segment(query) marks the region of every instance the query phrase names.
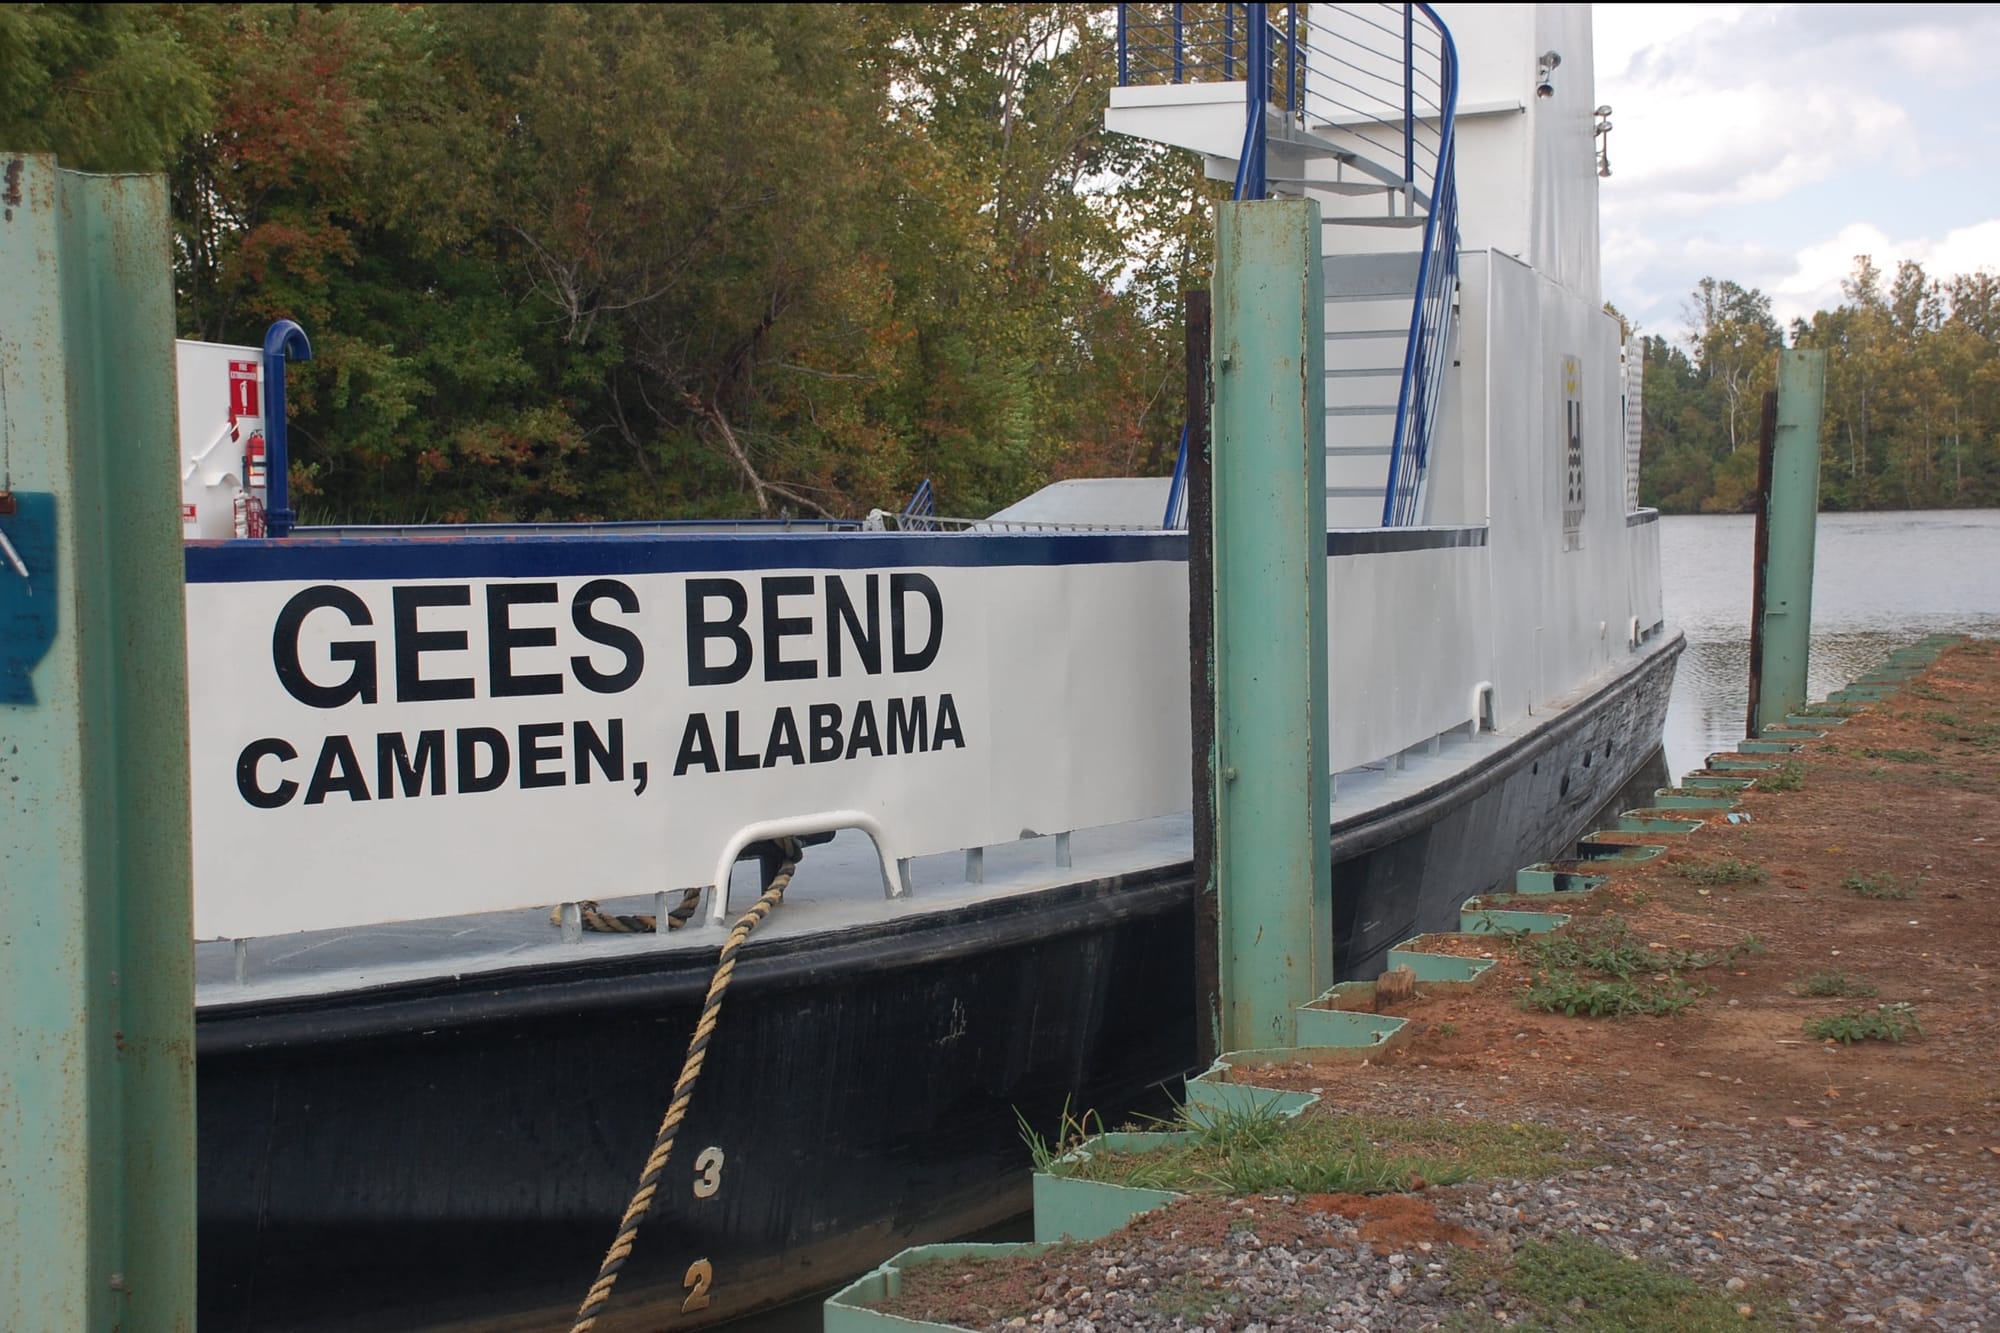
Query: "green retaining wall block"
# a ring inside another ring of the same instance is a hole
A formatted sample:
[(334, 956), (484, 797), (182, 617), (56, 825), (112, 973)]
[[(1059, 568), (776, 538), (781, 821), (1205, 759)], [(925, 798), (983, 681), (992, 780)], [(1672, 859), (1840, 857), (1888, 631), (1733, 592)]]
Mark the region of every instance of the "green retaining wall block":
[(1788, 715), (1785, 721), (1788, 727), (1796, 727), (1802, 729), (1816, 729), (1822, 737), (1829, 730), (1844, 724), (1846, 719), (1843, 715), (1830, 714)]
[(1418, 936), (1390, 949), (1387, 956), (1388, 968), (1408, 967), (1420, 982), (1470, 982), (1492, 967), (1494, 960), (1430, 952), (1415, 947)]
[(1613, 831), (1673, 837), (1680, 837), (1691, 833), (1702, 826), (1704, 820), (1696, 816), (1679, 817), (1673, 812), (1646, 809), (1621, 812)]
[(1760, 735), (1759, 739), (1765, 741), (1808, 741), (1822, 738), (1824, 734), (1823, 730), (1817, 727), (1799, 727), (1787, 725), (1783, 727), (1767, 727)]
[(1635, 844), (1602, 841), (1598, 834), (1588, 834), (1578, 842), (1579, 859), (1593, 861), (1634, 862), (1648, 861), (1661, 855), (1667, 850), (1666, 846), (1647, 844)]
[(1711, 755), (1708, 764), (1710, 770), (1720, 772), (1743, 772), (1747, 773), (1772, 772), (1780, 768), (1780, 764), (1776, 761), (1733, 756), (1726, 754)]
[[(1144, 1188), (1037, 1172), (1033, 1177), (1034, 1238), (1039, 1244), (1071, 1239), (1085, 1241), (1101, 1238), (1127, 1224), (1132, 1218), (1181, 1197), (1176, 1191)], [(1086, 1157), (1098, 1152), (1142, 1153), (1166, 1146), (1191, 1142), (1198, 1136), (1188, 1131), (1116, 1132), (1094, 1136), (1068, 1156)]]
[(1680, 786), (1724, 791), (1746, 791), (1752, 784), (1752, 779), (1744, 775), (1701, 770), (1696, 770), (1682, 776)]
[(1406, 1020), (1389, 1015), (1308, 1006), (1297, 1010), (1296, 1022), (1300, 1043), (1317, 1047), (1373, 1047), (1382, 1045), (1406, 1027)]
[(1668, 789), (1660, 789), (1655, 791), (1652, 799), (1656, 808), (1667, 810), (1729, 810), (1738, 803), (1734, 792), (1716, 791), (1711, 794), (1693, 795), (1680, 794)]
[(1116, 1231), (1136, 1217), (1182, 1197), (1180, 1192), (1127, 1186), (1104, 1182), (1036, 1174), (1033, 1183), (1035, 1241), (1051, 1244), (1065, 1240), (1092, 1241)]
[(1319, 1099), (1312, 1094), (1286, 1090), (1265, 1088), (1229, 1081), (1228, 1076), (1233, 1068), (1224, 1057), (1204, 1075), (1188, 1081), (1186, 1088), (1187, 1104), (1193, 1116), (1207, 1124), (1207, 1113), (1274, 1115), (1289, 1119), (1294, 1118)]
[[(1225, 1052), (1215, 1061), (1210, 1070), (1199, 1076), (1200, 1081), (1216, 1081), (1225, 1086), (1251, 1086), (1246, 1084), (1231, 1084), (1231, 1078), (1240, 1071), (1304, 1064), (1367, 1064), (1370, 1052), (1356, 1048), (1313, 1045), (1287, 1048)], [(1319, 1100), (1316, 1095), (1307, 1093), (1283, 1094), (1302, 1098), (1300, 1110)], [(1346, 988), (1360, 983), (1341, 983)]]
[(897, 1254), (829, 1297), (822, 1306), (822, 1333), (913, 1333), (918, 1330), (940, 1333), (964, 1333), (954, 1326), (887, 1315), (872, 1308), (900, 1293), (902, 1272), (923, 1264), (1032, 1255), (1044, 1252), (1049, 1246), (1029, 1243), (975, 1243), (961, 1242), (912, 1247)]
[(1738, 743), (1738, 752), (1744, 754), (1795, 754), (1802, 748), (1794, 742), (1759, 739), (1746, 739)]
[(1536, 895), (1587, 891), (1608, 882), (1606, 877), (1572, 870), (1560, 869), (1546, 862), (1521, 869), (1515, 873), (1515, 892), (1524, 895)]
[(1478, 908), (1467, 906), (1460, 913), (1462, 932), (1472, 934), (1497, 934), (1514, 931), (1528, 931), (1532, 933), (1543, 933), (1557, 929), (1569, 923), (1572, 918), (1568, 913)]

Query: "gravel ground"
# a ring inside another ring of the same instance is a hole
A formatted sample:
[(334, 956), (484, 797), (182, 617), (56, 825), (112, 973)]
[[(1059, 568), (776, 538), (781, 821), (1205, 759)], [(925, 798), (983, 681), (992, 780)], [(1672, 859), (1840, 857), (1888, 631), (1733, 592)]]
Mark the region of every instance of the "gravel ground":
[[(1662, 1131), (1633, 1116), (1609, 1121), (1553, 1117), (1581, 1151), (1618, 1162), (1535, 1181), (1484, 1182), (1425, 1191), (1441, 1223), (1460, 1225), (1495, 1246), (1581, 1235), (1630, 1255), (1656, 1258), (1710, 1286), (1754, 1296), (1769, 1282), (1807, 1326), (1955, 1330), (2000, 1329), (2000, 1189), (1989, 1172), (1971, 1176), (1919, 1150), (1882, 1148), (1883, 1134), (1822, 1132), (1800, 1156), (1783, 1131), (1767, 1134), (1716, 1124)], [(1310, 1329), (1420, 1330), (1482, 1311), (1498, 1325), (1513, 1321), (1510, 1297), (1493, 1282), (1471, 1302), (1448, 1292), (1442, 1246), (1421, 1243), (1384, 1254), (1359, 1240), (1355, 1223), (1315, 1213), (1280, 1244), (1264, 1244), (1254, 1217), (1242, 1219), (1219, 1246), (1191, 1246), (1164, 1235), (1135, 1240), (1121, 1232), (1076, 1255), (1040, 1292), (1041, 1311), (988, 1325), (994, 1329), (1059, 1328), (1068, 1333), (1206, 1328), (1252, 1333)], [(1211, 1300), (1229, 1313), (1203, 1315)]]

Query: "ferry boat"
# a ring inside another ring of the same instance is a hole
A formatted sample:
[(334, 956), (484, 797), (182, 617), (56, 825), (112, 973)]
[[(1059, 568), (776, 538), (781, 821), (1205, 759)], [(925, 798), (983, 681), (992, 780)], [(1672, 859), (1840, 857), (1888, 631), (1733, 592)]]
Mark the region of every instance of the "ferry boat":
[[(756, 898), (776, 838), (814, 838), (781, 905), (745, 946), (665, 1181), (599, 1329), (693, 1328), (816, 1292), (906, 1246), (969, 1233), (1026, 1209), (1028, 1166), (1016, 1125), (1131, 1106), (1195, 1068), (1205, 1024), (1196, 995), (1185, 466), (1172, 478), (1062, 482), (975, 522), (937, 519), (930, 497), (860, 522), (300, 529), (285, 509), (283, 362), (309, 352), (302, 330), (280, 326), (264, 348), (180, 348), (196, 884), (200, 1315), (204, 1330), (566, 1328), (630, 1194), (682, 1061), (727, 922)], [(1639, 362), (1601, 302), (1597, 247), (1598, 129), (1587, 5), (1121, 5), (1110, 129), (1197, 151), (1240, 198), (1310, 197), (1324, 216), (1331, 814), (1338, 975), (1372, 977), (1390, 944), (1451, 922), (1461, 901), (1562, 848), (1655, 757), (1680, 639), (1662, 617), (1656, 513), (1637, 506)], [(684, 928), (591, 932), (585, 922), (686, 910)]]

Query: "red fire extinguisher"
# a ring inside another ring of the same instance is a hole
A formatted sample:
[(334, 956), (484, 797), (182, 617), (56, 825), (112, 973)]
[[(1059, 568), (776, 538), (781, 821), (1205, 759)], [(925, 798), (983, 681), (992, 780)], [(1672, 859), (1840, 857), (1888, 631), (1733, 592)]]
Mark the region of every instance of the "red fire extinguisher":
[(252, 432), (247, 444), (245, 458), (245, 475), (247, 487), (254, 492), (264, 492), (268, 485), (268, 474), (265, 438), (261, 431)]

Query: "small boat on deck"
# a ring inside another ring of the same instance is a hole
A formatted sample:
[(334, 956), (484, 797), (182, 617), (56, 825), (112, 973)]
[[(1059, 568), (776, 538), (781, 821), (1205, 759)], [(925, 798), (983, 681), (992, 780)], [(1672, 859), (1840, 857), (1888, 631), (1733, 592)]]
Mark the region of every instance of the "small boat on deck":
[[(725, 925), (757, 898), (779, 839), (813, 837), (780, 906), (745, 945), (656, 1206), (599, 1329), (693, 1328), (814, 1293), (910, 1245), (965, 1234), (1024, 1211), (1029, 1181), (1016, 1118), (1050, 1125), (1064, 1107), (1132, 1107), (1197, 1064), (1187, 548), (1182, 478), (1063, 482), (978, 521), (938, 520), (925, 502), (863, 522), (295, 529), (284, 512), (282, 366), (296, 330), (279, 329), (270, 351), (183, 344), (181, 356), (196, 888), (200, 1311), (203, 1330), (566, 1328), (632, 1190), (709, 987)], [(1588, 6), (1253, 5), (1230, 26), (1181, 22), (1178, 6), (1120, 6), (1121, 74), (1109, 126), (1199, 152), (1248, 199), (1273, 190), (1318, 199), (1325, 221), (1328, 562), (1336, 970), (1373, 976), (1390, 945), (1454, 919), (1460, 903), (1570, 843), (1655, 758), (1680, 641), (1661, 611), (1657, 514), (1637, 507), (1638, 369), (1599, 293)], [(1269, 85), (1246, 82), (1254, 14)], [(636, 929), (588, 931), (585, 904)]]

